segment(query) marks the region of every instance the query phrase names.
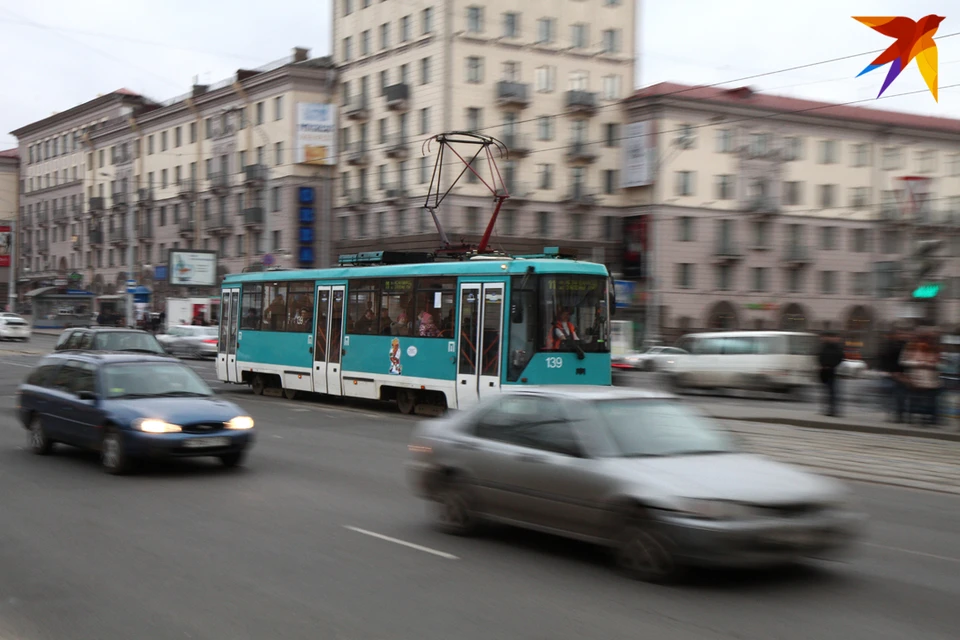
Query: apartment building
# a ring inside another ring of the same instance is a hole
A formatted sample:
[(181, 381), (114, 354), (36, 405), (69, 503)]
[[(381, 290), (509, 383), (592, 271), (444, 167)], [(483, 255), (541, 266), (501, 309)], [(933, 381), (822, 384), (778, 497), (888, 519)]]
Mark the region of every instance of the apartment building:
[(913, 283), (895, 279), (919, 238), (944, 238), (948, 245), (940, 254), (946, 258), (935, 276), (946, 286), (927, 312), (939, 324), (949, 326), (960, 322), (960, 131), (960, 121), (758, 94), (745, 87), (730, 90), (663, 83), (638, 91), (624, 103), (630, 123), (642, 123), (633, 139), (623, 141), (643, 160), (633, 187), (626, 190), (645, 235), (644, 251), (629, 254), (652, 262), (644, 267), (658, 286), (649, 287), (665, 337), (696, 329), (756, 329), (839, 330), (863, 338), (868, 347), (878, 331), (901, 316)]
[[(436, 133), (461, 130), (493, 136), (505, 144), (510, 153), (497, 161), (510, 197), (498, 219), (494, 246), (507, 250), (528, 250), (559, 243), (583, 247), (587, 254), (603, 260), (603, 248), (616, 248), (624, 202), (619, 188), (621, 101), (633, 85), (635, 50), (635, 2), (631, 0), (531, 0), (521, 3), (500, 0), (334, 0), (333, 53), (341, 79), (341, 154), (335, 204), (340, 249), (438, 247), (439, 237), (424, 204), (434, 168), (437, 145), (424, 149), (423, 142)], [(468, 171), (436, 212), (452, 240), (478, 241), (493, 211), (492, 193)], [(446, 190), (464, 166), (452, 158), (444, 163), (441, 186)], [(475, 167), (482, 177), (490, 178), (486, 162)]]
[(14, 230), (18, 219), (20, 183), (19, 170), (19, 154), (18, 149), (0, 150), (0, 307), (10, 304), (9, 285), (11, 278), (11, 271), (15, 271), (17, 244), (6, 229)]
[[(45, 243), (30, 252), (36, 263), (59, 274), (75, 269), (98, 296), (122, 292), (127, 275), (154, 289), (156, 301), (181, 293), (167, 286), (165, 271), (170, 250), (185, 249), (217, 251), (219, 275), (262, 266), (266, 255), (269, 263), (293, 268), (317, 265), (327, 237), (320, 212), (326, 191), (327, 167), (304, 163), (297, 150), (300, 104), (329, 104), (336, 78), (329, 58), (310, 59), (308, 50), (296, 48), (291, 56), (258, 69), (238, 71), (235, 76), (209, 86), (195, 85), (190, 93), (160, 103), (122, 93), (125, 107), (106, 114), (77, 141), (55, 144), (49, 152), (62, 155), (65, 143), (70, 159), (51, 169), (30, 149), (52, 137), (54, 124), (42, 121), (14, 133), (36, 161), (26, 164), (28, 198), (49, 201), (53, 215), (46, 216), (46, 203), (25, 211), (25, 230)], [(44, 197), (48, 172), (63, 172), (63, 189)], [(303, 188), (312, 195), (309, 219), (304, 218), (301, 206)]]

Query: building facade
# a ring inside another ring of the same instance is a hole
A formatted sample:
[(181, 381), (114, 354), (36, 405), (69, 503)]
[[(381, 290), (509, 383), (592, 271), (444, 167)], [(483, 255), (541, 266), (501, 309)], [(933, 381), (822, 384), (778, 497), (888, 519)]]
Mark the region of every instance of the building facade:
[(943, 239), (938, 270), (930, 277), (943, 285), (937, 298), (920, 310), (927, 320), (948, 327), (960, 322), (960, 136), (960, 121), (757, 94), (746, 88), (728, 90), (663, 83), (639, 91), (624, 103), (630, 123), (645, 123), (643, 140), (625, 142), (646, 155), (647, 184), (626, 190), (645, 232), (643, 258), (650, 261), (639, 287), (649, 292), (645, 308), (658, 308), (660, 334), (669, 339), (685, 331), (711, 329), (839, 330), (870, 351), (879, 332), (903, 316), (916, 315), (916, 307), (907, 304), (912, 288), (910, 257), (919, 239)]
[(189, 94), (158, 103), (125, 92), (116, 94), (115, 106), (99, 115), (96, 126), (85, 131), (74, 147), (73, 138), (50, 147), (49, 140), (70, 129), (64, 121), (40, 121), (15, 132), (32, 160), (24, 167), (28, 183), (24, 225), (30, 261), (45, 276), (77, 272), (93, 291), (102, 297), (122, 293), (127, 277), (155, 290), (155, 302), (184, 293), (168, 286), (165, 273), (170, 250), (188, 249), (217, 252), (219, 275), (268, 264), (289, 267), (316, 266), (322, 252), (330, 253), (321, 215), (311, 216), (308, 234), (303, 231), (300, 202), (301, 187), (310, 190), (317, 205), (325, 201), (326, 168), (299, 163), (297, 153), (299, 105), (329, 103), (336, 80), (329, 58), (310, 59), (308, 50), (296, 49), (291, 57), (255, 70), (239, 70), (235, 76), (211, 86), (195, 85)]
[[(13, 303), (10, 296), (10, 283), (15, 282), (17, 261), (15, 256), (18, 249), (14, 236), (18, 217), (20, 197), (19, 154), (17, 149), (0, 151), (0, 307), (5, 307)], [(10, 233), (4, 230), (11, 229)]]
[[(415, 0), (379, 2), (372, 0), (336, 0), (333, 4), (333, 54), (341, 79), (340, 152), (335, 207), (341, 251), (373, 248), (436, 248), (441, 243), (431, 217), (424, 207), (434, 169), (437, 144), (424, 148), (424, 142), (440, 132), (469, 131), (492, 136), (503, 142), (510, 152), (497, 163), (510, 197), (498, 219), (492, 246), (506, 250), (530, 250), (557, 243), (581, 247), (586, 255), (601, 260), (617, 246), (624, 201), (619, 189), (621, 101), (633, 85), (635, 50), (635, 2), (631, 0), (531, 0), (519, 4), (503, 0)], [(477, 242), (493, 212), (492, 192), (468, 172), (436, 211), (451, 240)], [(451, 156), (444, 163), (440, 187), (446, 190), (465, 165)], [(491, 175), (487, 162), (477, 162), (476, 169), (489, 184)]]

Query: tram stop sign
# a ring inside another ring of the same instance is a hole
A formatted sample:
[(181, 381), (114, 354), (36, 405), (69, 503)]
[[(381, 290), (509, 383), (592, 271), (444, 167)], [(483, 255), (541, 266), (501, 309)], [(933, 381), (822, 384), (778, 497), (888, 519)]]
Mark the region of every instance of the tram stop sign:
[(930, 299), (934, 298), (938, 295), (940, 288), (940, 284), (930, 283), (928, 284), (924, 284), (916, 288), (913, 292), (912, 297), (915, 299)]

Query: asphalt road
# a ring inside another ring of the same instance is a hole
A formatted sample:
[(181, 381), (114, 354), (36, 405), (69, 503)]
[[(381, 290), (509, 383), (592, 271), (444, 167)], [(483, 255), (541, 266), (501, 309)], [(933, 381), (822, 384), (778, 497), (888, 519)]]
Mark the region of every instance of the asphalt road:
[[(0, 353), (0, 552), (0, 640), (299, 639), (474, 639), (657, 638), (661, 640), (727, 638), (763, 640), (825, 638), (884, 640), (957, 638), (960, 591), (960, 500), (952, 496), (863, 484), (854, 486), (872, 519), (869, 540), (845, 563), (816, 564), (783, 573), (700, 573), (691, 583), (673, 588), (631, 583), (612, 572), (603, 554), (587, 546), (509, 530), (496, 531), (477, 539), (451, 538), (429, 528), (424, 505), (409, 495), (401, 472), (412, 419), (366, 406), (256, 397), (239, 391), (228, 393), (256, 418), (261, 437), (245, 469), (230, 471), (203, 460), (155, 466), (129, 477), (108, 477), (99, 470), (96, 457), (65, 450), (45, 459), (26, 452), (24, 432), (12, 417), (13, 390), (36, 357)], [(213, 378), (210, 363), (193, 363), (207, 378)]]

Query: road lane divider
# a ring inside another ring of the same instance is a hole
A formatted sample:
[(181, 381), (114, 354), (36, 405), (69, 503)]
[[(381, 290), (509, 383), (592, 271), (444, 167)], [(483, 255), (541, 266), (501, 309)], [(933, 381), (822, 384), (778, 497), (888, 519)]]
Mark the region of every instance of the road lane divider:
[(371, 531), (348, 525), (344, 525), (344, 528), (357, 533), (399, 545), (450, 560), (459, 560), (458, 556), (410, 542), (388, 536)]

